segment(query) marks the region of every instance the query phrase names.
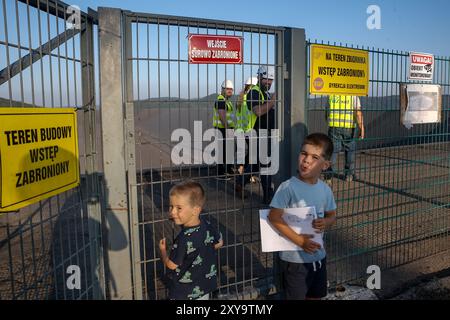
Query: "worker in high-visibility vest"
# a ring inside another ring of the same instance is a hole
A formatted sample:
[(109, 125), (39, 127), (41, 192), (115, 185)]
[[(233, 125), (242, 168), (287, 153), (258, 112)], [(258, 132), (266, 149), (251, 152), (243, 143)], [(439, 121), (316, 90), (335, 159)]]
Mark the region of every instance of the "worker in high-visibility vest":
[[(255, 129), (259, 140), (261, 135), (261, 131), (264, 130), (268, 137), (271, 133), (271, 130), (276, 128), (275, 122), (276, 120), (275, 112), (276, 100), (276, 95), (269, 92), (275, 77), (275, 68), (272, 66), (261, 66), (257, 72), (258, 83), (252, 86), (246, 96), (246, 105), (250, 113), (247, 123), (249, 128)], [(253, 174), (260, 171), (261, 166), (258, 158), (258, 164), (250, 166), (250, 172), (245, 172), (244, 176), (236, 181), (236, 191), (239, 196), (244, 196), (243, 189), (245, 184), (249, 182), (252, 175)], [(263, 191), (263, 201), (265, 204), (269, 204), (274, 193), (272, 183), (271, 175), (261, 175), (260, 179)], [(265, 139), (267, 142), (267, 149), (270, 154), (270, 139)], [(260, 144), (257, 140), (258, 149), (259, 151)]]
[(252, 87), (257, 85), (258, 81), (258, 77), (251, 77), (246, 80), (245, 86), (238, 98), (236, 112), (236, 130), (246, 133), (252, 130), (256, 121), (257, 117), (255, 113), (251, 110), (249, 108), (247, 104), (247, 95), (252, 88)]
[(233, 96), (234, 88), (233, 82), (230, 80), (225, 80), (222, 84), (221, 88), (221, 92), (218, 96), (214, 106), (213, 115), (213, 127), (219, 130), (223, 139), (222, 156), (219, 161), (217, 174), (219, 179), (229, 180), (228, 174), (232, 174), (231, 169), (232, 165), (227, 164), (226, 157), (226, 147), (227, 129), (234, 129), (235, 125), (235, 112), (232, 101), (229, 99)]
[[(239, 95), (238, 100), (236, 104), (236, 118), (235, 131), (242, 134), (245, 142), (246, 150), (239, 150), (240, 146), (241, 146), (238, 141), (238, 151), (237, 160), (239, 165), (238, 172), (241, 176), (244, 172), (244, 166), (249, 164), (249, 154), (248, 150), (249, 142), (249, 138), (247, 134), (253, 129), (257, 117), (252, 110), (249, 109), (247, 103), (247, 95), (253, 86), (257, 85), (258, 81), (257, 77), (249, 77), (246, 82), (244, 88)], [(245, 157), (244, 162), (238, 162), (242, 160), (242, 154), (239, 154), (239, 152), (245, 152)]]
[(356, 138), (365, 139), (365, 131), (360, 99), (356, 96), (338, 95), (332, 95), (328, 97), (328, 105), (326, 114), (329, 128), (328, 135), (333, 140), (334, 150), (332, 158), (332, 166), (325, 174), (325, 181), (331, 185), (331, 177), (334, 175), (332, 167), (336, 165), (337, 156), (343, 147), (345, 154), (345, 164), (344, 179), (348, 182), (352, 181), (356, 179), (355, 168), (356, 144)]

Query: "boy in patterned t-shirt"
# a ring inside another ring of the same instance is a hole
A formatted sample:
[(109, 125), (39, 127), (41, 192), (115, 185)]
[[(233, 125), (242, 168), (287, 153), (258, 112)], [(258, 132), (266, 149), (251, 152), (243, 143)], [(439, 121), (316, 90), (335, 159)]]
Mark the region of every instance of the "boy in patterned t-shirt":
[(174, 223), (182, 226), (182, 230), (175, 239), (169, 256), (167, 253), (165, 238), (160, 241), (159, 245), (162, 261), (169, 270), (167, 275), (169, 279), (169, 299), (185, 300), (204, 299), (208, 299), (211, 292), (217, 289), (217, 251), (223, 244), (221, 236), (207, 221), (199, 217), (205, 202), (205, 191), (199, 183), (191, 181), (187, 181), (173, 187), (170, 191), (170, 205), (169, 214)]

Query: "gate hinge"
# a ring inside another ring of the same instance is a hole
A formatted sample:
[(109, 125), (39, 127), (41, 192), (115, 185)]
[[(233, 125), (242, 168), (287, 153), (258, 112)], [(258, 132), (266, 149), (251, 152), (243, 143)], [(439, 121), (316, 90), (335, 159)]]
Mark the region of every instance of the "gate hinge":
[(283, 74), (284, 80), (288, 80), (289, 78), (289, 72), (287, 68), (287, 63), (283, 63)]

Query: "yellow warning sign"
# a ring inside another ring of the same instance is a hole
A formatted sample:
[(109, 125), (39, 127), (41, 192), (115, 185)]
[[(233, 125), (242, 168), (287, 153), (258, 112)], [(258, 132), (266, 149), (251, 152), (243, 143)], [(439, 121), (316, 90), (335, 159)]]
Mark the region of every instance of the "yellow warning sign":
[(310, 93), (314, 94), (329, 95), (334, 94), (343, 95), (364, 96), (368, 96), (369, 76), (369, 56), (367, 51), (324, 45), (311, 45), (310, 58)]
[(73, 188), (79, 184), (79, 169), (76, 113), (74, 109), (66, 108), (47, 109), (43, 108), (0, 108), (0, 162), (1, 166), (0, 185), (0, 212), (17, 210), (30, 204)]

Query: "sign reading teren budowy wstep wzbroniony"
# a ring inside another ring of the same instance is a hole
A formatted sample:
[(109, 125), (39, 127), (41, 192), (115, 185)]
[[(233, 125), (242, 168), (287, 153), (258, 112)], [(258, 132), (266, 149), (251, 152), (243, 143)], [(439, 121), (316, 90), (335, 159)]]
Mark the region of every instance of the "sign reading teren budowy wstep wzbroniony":
[(38, 201), (55, 195), (75, 187), (79, 184), (79, 169), (76, 113), (74, 109), (66, 108), (0, 108), (0, 161), (1, 165), (0, 204), (0, 212), (14, 211)]

